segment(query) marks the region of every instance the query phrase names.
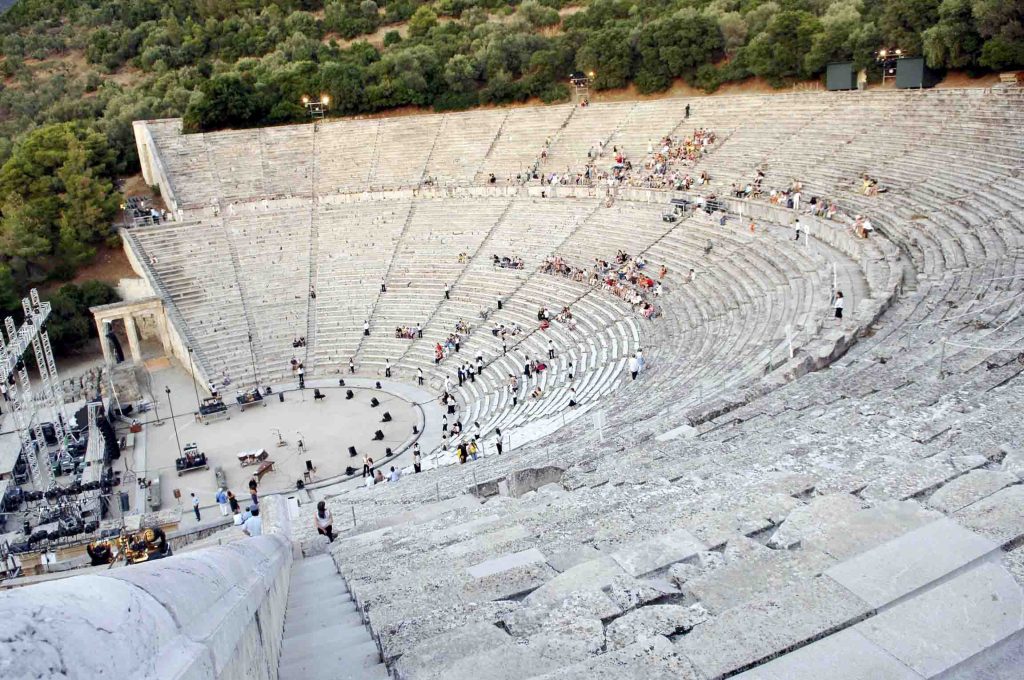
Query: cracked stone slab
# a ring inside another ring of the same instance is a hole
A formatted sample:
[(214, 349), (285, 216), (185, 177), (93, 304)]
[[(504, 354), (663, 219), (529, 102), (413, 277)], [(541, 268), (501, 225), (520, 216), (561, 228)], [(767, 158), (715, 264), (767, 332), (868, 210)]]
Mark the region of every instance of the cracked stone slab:
[(1024, 485), (1016, 485), (1004, 489), (955, 513), (953, 517), (957, 522), (1002, 545), (1010, 544), (1024, 536)]
[(529, 606), (554, 606), (573, 593), (580, 591), (597, 591), (610, 585), (614, 578), (625, 573), (621, 566), (609, 556), (602, 555), (600, 558), (581, 563), (563, 572), (549, 581), (526, 597), (523, 603)]
[(461, 592), (461, 597), (467, 601), (476, 601), (509, 599), (531, 592), (542, 585), (555, 576), (556, 572), (545, 563), (538, 561), (509, 569), (482, 577), (465, 584)]
[(971, 504), (989, 496), (1008, 486), (1019, 483), (1019, 478), (1014, 474), (1009, 472), (986, 470), (971, 470), (964, 475), (949, 482), (932, 494), (926, 504), (949, 515)]
[(468, 575), (478, 579), (497, 574), (520, 567), (536, 563), (546, 562), (545, 556), (534, 547), (520, 552), (506, 554), (490, 559), (467, 568)]
[(614, 620), (608, 627), (606, 631), (607, 646), (610, 651), (624, 648), (643, 639), (658, 635), (667, 636), (689, 632), (693, 627), (707, 620), (710, 615), (700, 603), (689, 606), (666, 604), (645, 606), (630, 612)]
[(527, 528), (521, 525), (515, 525), (485, 534), (479, 535), (468, 540), (453, 544), (443, 549), (443, 553), (453, 558), (464, 556), (479, 551), (487, 551), (504, 544), (528, 537), (532, 534)]
[(924, 508), (915, 501), (886, 501), (855, 511), (848, 501), (842, 501), (842, 509), (836, 513), (834, 507), (824, 513), (812, 513), (812, 517), (802, 517), (798, 527), (789, 527), (784, 523), (769, 542), (782, 547), (799, 543), (804, 549), (817, 549), (840, 560), (859, 554), (909, 531), (941, 518), (942, 514), (937, 511)]
[(699, 541), (687, 530), (680, 530), (619, 547), (611, 556), (628, 574), (635, 577), (656, 571), (673, 563), (682, 561), (705, 549), (704, 544)]
[(869, 605), (830, 578), (822, 576), (799, 584), (782, 588), (762, 598), (731, 609), (695, 628), (676, 642), (676, 649), (686, 656), (708, 679), (734, 673), (859, 621), (872, 610)]
[(948, 518), (942, 518), (831, 567), (825, 573), (874, 607), (879, 608), (945, 577), (994, 553), (999, 548), (994, 542), (963, 528)]
[(475, 622), (425, 640), (408, 651), (399, 659), (395, 667), (396, 677), (400, 680), (430, 680), (443, 678), (448, 665), (459, 659), (513, 643), (510, 636), (492, 623)]
[(586, 561), (600, 557), (601, 553), (597, 549), (587, 545), (582, 545), (554, 551), (547, 551), (547, 562), (554, 569), (559, 572), (564, 572), (573, 567)]
[(608, 620), (622, 613), (622, 609), (613, 602), (606, 594), (599, 590), (583, 590), (573, 592), (556, 602), (545, 601), (535, 606), (528, 605), (512, 611), (502, 619), (502, 623), (511, 634), (518, 637), (529, 637), (541, 631), (550, 621), (592, 619), (597, 620)]
[(808, 579), (818, 575), (836, 562), (833, 558), (818, 550), (769, 551), (765, 554), (758, 554), (755, 558), (745, 561), (734, 562), (700, 576), (686, 583), (683, 590), (699, 600), (711, 613), (719, 613), (757, 598), (762, 595)]
[(688, 661), (676, 654), (674, 647), (666, 638), (658, 636), (652, 639), (641, 641), (618, 650), (609, 652), (545, 675), (534, 680), (700, 680)]
[(1020, 636), (1024, 630), (1024, 594), (1015, 579), (1001, 565), (991, 563), (981, 565), (918, 595), (902, 602), (855, 626), (856, 631), (925, 678), (931, 678), (948, 671), (1013, 637)]
[(860, 634), (851, 629), (845, 629), (736, 676), (736, 680), (924, 680), (916, 673)]

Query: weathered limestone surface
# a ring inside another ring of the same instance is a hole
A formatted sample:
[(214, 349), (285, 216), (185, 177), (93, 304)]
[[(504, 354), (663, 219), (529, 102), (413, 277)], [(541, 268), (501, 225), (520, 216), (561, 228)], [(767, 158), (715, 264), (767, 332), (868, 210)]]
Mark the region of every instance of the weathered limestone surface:
[(997, 564), (984, 564), (915, 597), (907, 600), (855, 626), (855, 630), (924, 677), (930, 678), (954, 668), (980, 653), (1024, 632), (1024, 595), (1019, 585), (1007, 571)]
[(913, 671), (859, 633), (852, 629), (846, 629), (736, 676), (738, 680), (923, 680), (922, 676)]
[(666, 535), (656, 536), (640, 542), (622, 546), (610, 555), (629, 575), (638, 576), (658, 570), (676, 562), (684, 561), (706, 547), (688, 531), (681, 530)]
[(470, 623), (460, 628), (427, 639), (405, 653), (396, 663), (395, 673), (398, 680), (427, 680), (431, 678), (443, 678), (449, 665), (460, 659), (513, 643), (511, 637), (495, 625), (488, 623)]
[(760, 599), (729, 610), (695, 628), (676, 643), (677, 650), (686, 655), (706, 677), (712, 678), (742, 669), (784, 651), (860, 620), (871, 611), (870, 606), (830, 578), (824, 576), (781, 589)]
[(737, 561), (687, 582), (683, 589), (701, 602), (710, 612), (719, 613), (768, 593), (802, 582), (819, 574), (835, 562), (833, 558), (818, 550), (794, 550), (790, 551), (771, 551), (746, 561)]
[(999, 548), (995, 543), (979, 535), (964, 529), (951, 520), (944, 518), (912, 531), (830, 568), (825, 573), (874, 607), (882, 607), (989, 555)]
[(614, 620), (606, 630), (607, 645), (609, 650), (621, 649), (644, 639), (659, 635), (668, 636), (689, 632), (695, 625), (702, 623), (708, 619), (708, 613), (702, 605), (696, 604), (688, 607), (677, 605), (650, 605), (630, 612)]
[(993, 540), (1001, 545), (1013, 542), (1024, 535), (1024, 485), (1017, 485), (1002, 490), (955, 513), (953, 518), (961, 524)]
[(610, 652), (542, 676), (536, 680), (699, 680), (699, 677), (687, 660), (677, 655), (671, 643), (665, 638), (660, 636), (648, 640), (637, 642), (622, 649)]
[(532, 548), (527, 550), (499, 556), (472, 566), (467, 569), (468, 574), (476, 578), (481, 578), (503, 572), (514, 568), (546, 561), (544, 556), (538, 549)]
[(1021, 482), (1015, 474), (1009, 472), (986, 470), (972, 470), (972, 471), (946, 484), (936, 491), (928, 500), (928, 505), (947, 514), (955, 512), (977, 501), (987, 497), (997, 492), (1003, 488)]

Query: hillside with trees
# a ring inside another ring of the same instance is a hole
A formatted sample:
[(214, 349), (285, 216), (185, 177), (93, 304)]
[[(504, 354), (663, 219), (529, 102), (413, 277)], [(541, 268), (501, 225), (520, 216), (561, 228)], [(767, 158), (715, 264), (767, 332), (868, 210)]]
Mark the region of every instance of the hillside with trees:
[(530, 0), (511, 2), (488, 0), (20, 0), (0, 18), (0, 74), (0, 306), (8, 305), (28, 285), (49, 279), (66, 280), (91, 259), (96, 247), (117, 238), (110, 227), (118, 202), (114, 179), (138, 171), (131, 124), (135, 119), (183, 116), (189, 131), (305, 121), (302, 94), (331, 96), (331, 115), (352, 115), (414, 105), (441, 111), (533, 100), (554, 102), (568, 99), (567, 75), (574, 70), (594, 71), (597, 91), (633, 85), (642, 95), (664, 91), (678, 79), (707, 91), (755, 76), (774, 86), (819, 77), (830, 61), (851, 60), (877, 74), (875, 54), (883, 46), (925, 56), (930, 66), (979, 73), (1024, 67), (1024, 3), (993, 0)]

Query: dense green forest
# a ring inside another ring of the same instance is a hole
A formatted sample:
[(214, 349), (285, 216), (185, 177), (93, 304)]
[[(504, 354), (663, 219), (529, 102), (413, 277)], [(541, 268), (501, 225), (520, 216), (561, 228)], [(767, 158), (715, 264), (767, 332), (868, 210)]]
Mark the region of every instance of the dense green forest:
[(829, 61), (852, 59), (860, 66), (876, 69), (875, 54), (883, 46), (926, 57), (931, 66), (979, 73), (1024, 66), (1024, 3), (1016, 0), (556, 0), (160, 0), (20, 0), (0, 18), (2, 87), (0, 96), (0, 307), (7, 308), (25, 286), (46, 279), (65, 280), (92, 258), (98, 244), (117, 241), (109, 225), (118, 211), (113, 179), (137, 171), (131, 121), (143, 118), (183, 116), (190, 130), (304, 121), (303, 94), (331, 96), (333, 114), (357, 114), (406, 105), (445, 110), (534, 99), (549, 102), (567, 99), (566, 76), (577, 68), (595, 72), (597, 90), (634, 85), (641, 94), (665, 90), (678, 78), (710, 92), (726, 82), (757, 76), (774, 85), (820, 76)]

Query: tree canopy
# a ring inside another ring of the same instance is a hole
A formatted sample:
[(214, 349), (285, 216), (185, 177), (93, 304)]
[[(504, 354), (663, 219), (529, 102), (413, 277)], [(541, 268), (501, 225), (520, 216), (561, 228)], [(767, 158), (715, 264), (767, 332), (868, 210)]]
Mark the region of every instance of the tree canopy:
[(107, 238), (117, 202), (112, 180), (138, 170), (132, 120), (182, 115), (189, 131), (303, 121), (307, 115), (299, 97), (330, 95), (332, 114), (357, 114), (410, 105), (445, 110), (536, 99), (549, 103), (568, 99), (567, 74), (576, 70), (594, 71), (596, 90), (634, 85), (640, 93), (660, 92), (679, 78), (710, 91), (727, 82), (757, 76), (776, 86), (821, 75), (830, 61), (852, 60), (877, 76), (876, 52), (884, 47), (924, 56), (931, 67), (964, 69), (972, 73), (1024, 67), (1024, 3), (995, 0), (387, 0), (18, 0), (0, 19), (0, 220), (0, 303), (9, 284), (18, 290), (45, 277), (66, 278)]

